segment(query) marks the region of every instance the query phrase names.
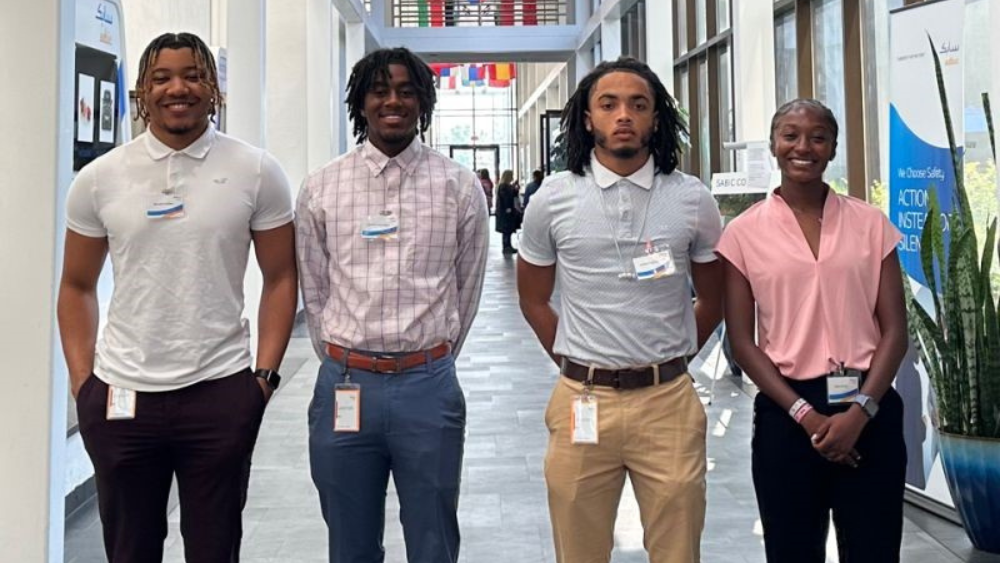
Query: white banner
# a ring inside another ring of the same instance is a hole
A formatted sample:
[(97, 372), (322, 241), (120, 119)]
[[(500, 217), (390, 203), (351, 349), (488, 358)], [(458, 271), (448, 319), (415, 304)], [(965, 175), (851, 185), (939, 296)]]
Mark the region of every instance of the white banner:
[[(919, 299), (930, 299), (920, 261), (920, 237), (926, 215), (929, 189), (934, 186), (943, 211), (949, 211), (953, 205), (955, 180), (934, 65), (931, 41), (939, 56), (956, 143), (961, 147), (964, 143), (963, 34), (965, 0), (942, 0), (900, 9), (891, 14), (890, 82), (889, 217), (905, 237), (898, 247), (900, 259)], [(948, 506), (954, 506), (940, 465), (936, 435), (929, 414), (934, 401), (929, 381), (912, 347), (897, 375), (895, 385), (905, 403), (904, 428), (908, 454), (907, 483), (927, 496)]]

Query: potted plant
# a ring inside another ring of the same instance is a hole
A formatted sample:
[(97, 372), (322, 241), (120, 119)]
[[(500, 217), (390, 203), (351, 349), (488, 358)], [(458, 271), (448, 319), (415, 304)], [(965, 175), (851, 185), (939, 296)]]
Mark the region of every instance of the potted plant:
[[(991, 281), (990, 272), (994, 257), (997, 223), (995, 217), (989, 224), (981, 252), (963, 177), (962, 153), (956, 146), (939, 57), (932, 40), (931, 47), (956, 184), (954, 209), (943, 222), (934, 187), (930, 189), (929, 207), (921, 239), (921, 263), (933, 301), (933, 317), (912, 297), (909, 304), (911, 324), (922, 360), (934, 388), (937, 407), (934, 421), (940, 435), (942, 461), (950, 492), (972, 543), (980, 550), (1000, 553), (1000, 315), (1000, 306), (995, 297), (999, 289)], [(984, 102), (989, 112), (989, 98), (984, 94)], [(991, 145), (994, 134), (990, 123)], [(950, 238), (946, 243), (946, 229)]]

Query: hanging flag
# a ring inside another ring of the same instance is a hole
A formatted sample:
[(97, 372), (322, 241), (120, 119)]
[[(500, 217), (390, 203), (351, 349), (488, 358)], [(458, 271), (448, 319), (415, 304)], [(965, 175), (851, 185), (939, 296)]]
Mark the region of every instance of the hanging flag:
[(501, 26), (510, 26), (514, 25), (514, 0), (500, 0), (499, 12), (497, 24)]
[(430, 22), (432, 27), (444, 27), (444, 0), (430, 0)]
[(508, 81), (512, 78), (511, 67), (514, 66), (510, 63), (501, 63), (496, 65), (496, 80), (508, 80)]
[(522, 25), (538, 25), (537, 10), (537, 0), (523, 0), (522, 5)]
[(428, 9), (427, 0), (417, 0), (418, 14), (418, 25), (421, 27), (427, 27), (429, 22), (428, 15)]

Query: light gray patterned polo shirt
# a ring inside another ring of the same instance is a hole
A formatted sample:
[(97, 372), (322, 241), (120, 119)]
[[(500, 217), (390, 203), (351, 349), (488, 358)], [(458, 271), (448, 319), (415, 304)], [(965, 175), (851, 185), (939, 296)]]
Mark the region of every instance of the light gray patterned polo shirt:
[[(668, 175), (655, 174), (652, 157), (641, 169), (625, 179), (608, 170), (593, 157), (584, 177), (565, 171), (547, 178), (526, 210), (519, 249), (520, 257), (535, 266), (556, 265), (556, 279), (562, 304), (553, 352), (582, 364), (610, 368), (648, 365), (697, 352), (697, 336), (690, 281), (690, 262), (706, 263), (717, 259), (713, 251), (721, 235), (722, 223), (718, 207), (711, 193), (697, 178), (676, 171)], [(632, 258), (644, 255), (647, 242), (660, 249), (669, 246), (677, 269), (671, 276), (645, 281), (623, 278), (620, 274), (633, 271)]]

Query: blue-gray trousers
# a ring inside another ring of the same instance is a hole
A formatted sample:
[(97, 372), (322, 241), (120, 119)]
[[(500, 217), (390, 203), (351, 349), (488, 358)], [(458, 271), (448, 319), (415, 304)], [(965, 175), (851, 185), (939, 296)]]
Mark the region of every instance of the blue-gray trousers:
[(384, 559), (383, 539), (386, 488), (390, 471), (399, 497), (401, 520), (409, 563), (453, 563), (458, 561), (459, 535), (457, 516), (466, 416), (465, 400), (456, 376), (453, 356), (446, 356), (398, 374), (383, 374), (350, 369), (351, 382), (361, 386), (361, 432), (333, 432), (335, 386), (345, 381), (345, 370), (342, 364), (328, 357), (322, 362), (309, 411), (311, 475), (319, 493), (322, 512), (328, 528), (330, 563), (381, 563)]

